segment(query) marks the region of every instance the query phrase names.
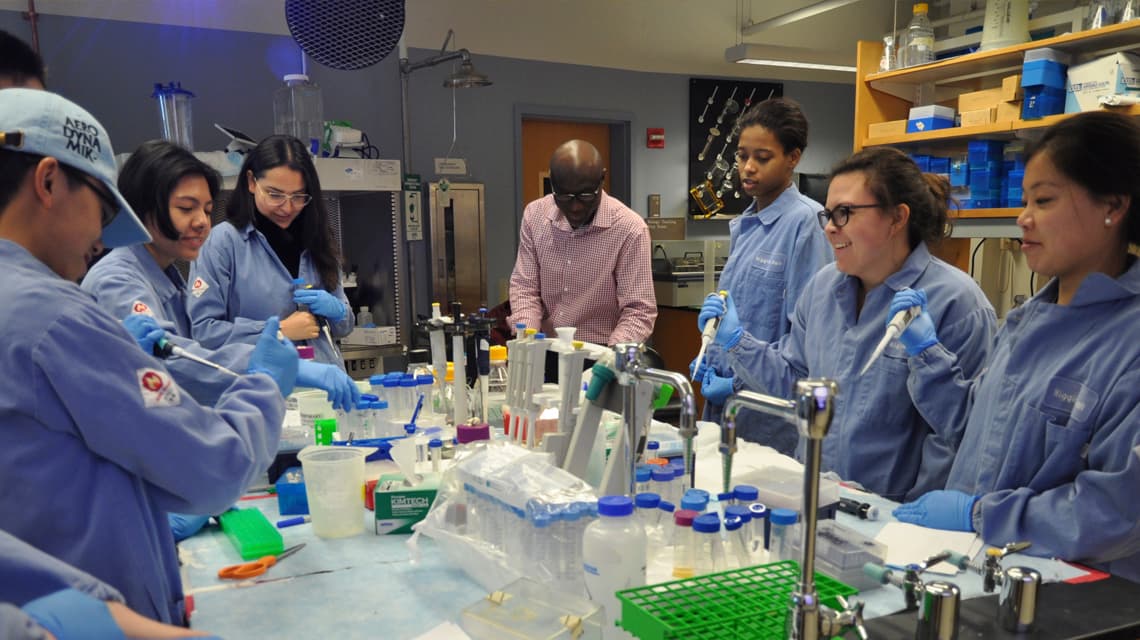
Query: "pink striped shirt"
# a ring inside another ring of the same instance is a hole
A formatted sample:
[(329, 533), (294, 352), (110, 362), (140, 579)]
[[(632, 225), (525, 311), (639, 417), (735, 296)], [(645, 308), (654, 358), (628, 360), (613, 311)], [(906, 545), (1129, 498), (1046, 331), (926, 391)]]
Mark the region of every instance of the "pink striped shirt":
[(567, 326), (577, 327), (576, 339), (607, 345), (625, 342), (646, 342), (652, 332), (657, 313), (651, 268), (651, 244), (647, 225), (638, 214), (603, 191), (601, 203), (592, 223), (573, 230), (549, 195), (528, 204), (524, 212), (517, 258), (510, 282), (511, 324), (522, 322), (552, 336), (554, 327)]

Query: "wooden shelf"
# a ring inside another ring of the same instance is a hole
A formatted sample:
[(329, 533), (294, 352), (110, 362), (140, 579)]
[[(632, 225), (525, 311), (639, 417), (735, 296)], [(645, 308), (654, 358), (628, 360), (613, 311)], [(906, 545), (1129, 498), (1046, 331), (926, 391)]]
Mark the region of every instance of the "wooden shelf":
[(984, 219), (1007, 218), (1015, 218), (1021, 214), (1022, 208), (993, 208), (991, 209), (961, 209), (953, 212), (951, 219)]
[[(900, 146), (921, 144), (936, 141), (949, 141), (974, 139), (982, 137), (993, 139), (1013, 138), (1018, 137), (1019, 132), (1047, 127), (1076, 114), (1056, 114), (1039, 119), (1010, 121), (971, 127), (957, 127), (924, 132), (866, 138), (863, 147), (890, 145)], [(1132, 116), (1140, 116), (1140, 104), (1120, 107), (1106, 107), (1107, 110), (1112, 110)]]
[(1093, 58), (1109, 53), (1140, 48), (1140, 21), (1132, 21), (1089, 31), (1084, 31), (1038, 40), (1000, 49), (964, 55), (921, 66), (885, 72), (864, 74), (864, 79), (872, 88), (897, 95), (896, 90), (899, 85), (914, 86), (927, 83), (950, 84), (986, 76), (1005, 75), (1021, 67), (1025, 51), (1047, 47), (1082, 56)]

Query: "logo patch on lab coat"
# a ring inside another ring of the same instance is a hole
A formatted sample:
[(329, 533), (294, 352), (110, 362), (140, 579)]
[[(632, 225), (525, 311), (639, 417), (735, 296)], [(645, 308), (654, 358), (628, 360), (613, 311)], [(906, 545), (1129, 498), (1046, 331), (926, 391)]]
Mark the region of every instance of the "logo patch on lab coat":
[(194, 297), (199, 298), (209, 289), (209, 285), (200, 277), (196, 277), (191, 286), (191, 293)]
[(136, 300), (132, 305), (132, 313), (138, 314), (142, 314), (154, 317), (154, 315), (149, 306), (140, 300)]
[(768, 272), (781, 273), (785, 270), (786, 256), (780, 253), (772, 252), (758, 251), (756, 255), (753, 259), (753, 268), (761, 269)]
[(1080, 422), (1086, 422), (1099, 399), (1099, 394), (1081, 383), (1070, 379), (1056, 377), (1048, 382), (1046, 394), (1042, 402), (1042, 408), (1053, 414)]
[(144, 402), (144, 406), (148, 408), (168, 406), (176, 406), (180, 404), (180, 391), (169, 375), (159, 370), (148, 368), (143, 368), (136, 371), (140, 392)]

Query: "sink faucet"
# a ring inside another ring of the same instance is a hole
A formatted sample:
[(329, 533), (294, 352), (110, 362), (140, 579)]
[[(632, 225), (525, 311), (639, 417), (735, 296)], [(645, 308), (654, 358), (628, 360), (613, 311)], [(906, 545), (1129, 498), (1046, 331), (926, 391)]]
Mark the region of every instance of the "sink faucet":
[(649, 367), (643, 363), (644, 348), (638, 343), (621, 343), (614, 346), (615, 360), (614, 369), (618, 372), (617, 381), (623, 388), (623, 413), (626, 429), (625, 448), (619, 453), (625, 455), (629, 463), (629, 495), (635, 495), (635, 472), (642, 419), (637, 415), (636, 390), (639, 380), (671, 385), (680, 397), (681, 407), (679, 422), (679, 432), (684, 442), (684, 454), (685, 474), (692, 481), (694, 457), (693, 440), (697, 432), (696, 421), (695, 396), (690, 383), (682, 374)]
[(729, 397), (725, 405), (725, 422), (722, 428), (721, 446), (725, 491), (730, 487), (732, 459), (736, 449), (735, 419), (740, 408), (747, 408), (794, 420), (799, 431), (807, 440), (804, 474), (801, 576), (792, 593), (785, 625), (786, 637), (792, 640), (812, 640), (839, 635), (843, 629), (855, 627), (862, 638), (866, 637), (862, 624), (862, 604), (850, 605), (844, 602), (844, 610), (836, 611), (820, 605), (814, 581), (815, 544), (819, 499), (819, 475), (821, 466), (822, 442), (828, 431), (833, 417), (838, 386), (835, 381), (824, 379), (809, 379), (796, 382), (794, 400), (786, 400), (749, 391), (739, 392)]

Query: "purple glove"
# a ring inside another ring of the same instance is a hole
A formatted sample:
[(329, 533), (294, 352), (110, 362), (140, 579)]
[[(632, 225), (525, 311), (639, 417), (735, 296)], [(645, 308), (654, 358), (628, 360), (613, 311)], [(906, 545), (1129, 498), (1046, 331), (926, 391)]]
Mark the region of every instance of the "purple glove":
[(970, 532), (974, 531), (972, 514), (974, 505), (981, 496), (972, 496), (959, 491), (949, 490), (936, 490), (927, 493), (915, 501), (901, 505), (891, 512), (899, 521), (937, 529)]

